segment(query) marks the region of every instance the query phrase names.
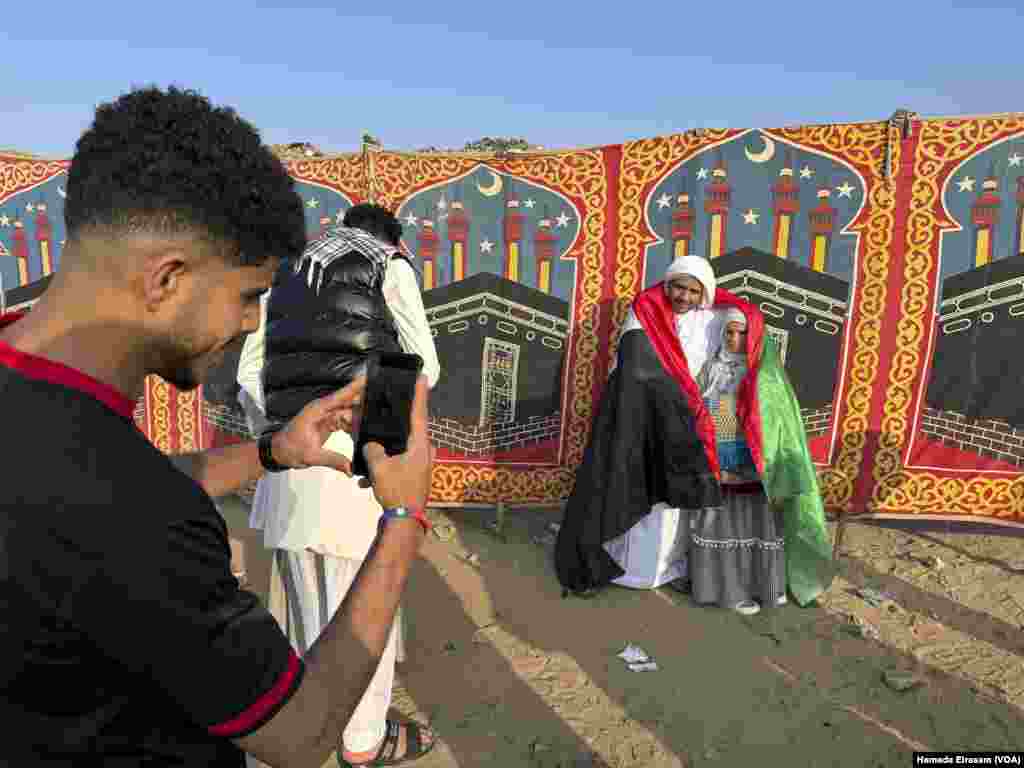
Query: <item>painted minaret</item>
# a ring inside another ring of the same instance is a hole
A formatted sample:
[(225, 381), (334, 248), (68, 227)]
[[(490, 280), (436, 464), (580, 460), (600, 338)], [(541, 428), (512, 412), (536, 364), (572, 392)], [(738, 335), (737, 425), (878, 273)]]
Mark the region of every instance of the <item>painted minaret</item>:
[(705, 211), (709, 218), (708, 227), (707, 252), (707, 258), (712, 259), (719, 257), (727, 251), (727, 224), (728, 216), (731, 205), (731, 192), (725, 162), (719, 150), (717, 165), (712, 172), (712, 179), (705, 192)]
[(795, 179), (793, 157), (793, 152), (791, 148), (787, 150), (787, 161), (785, 165), (779, 172), (779, 178), (772, 188), (774, 221), (773, 252), (777, 257), (785, 259), (789, 258), (793, 235), (794, 224), (800, 209), (799, 192), (799, 186)]
[(677, 197), (676, 206), (672, 214), (672, 223), (673, 253), (676, 258), (690, 254), (691, 245), (693, 240), (695, 216), (690, 205), (690, 196), (684, 183)]
[(1002, 201), (998, 194), (998, 179), (995, 172), (995, 165), (993, 161), (989, 175), (982, 184), (982, 189), (971, 209), (971, 219), (975, 229), (974, 256), (974, 266), (979, 267), (990, 263), (994, 260), (995, 230), (999, 220), (999, 211)]
[(23, 222), (20, 220), (15, 220), (14, 224), (13, 243), (13, 254), (18, 263), (19, 281), (19, 286), (27, 285), (30, 281), (29, 272), (29, 250)]
[(320, 218), (319, 223), (320, 225), (319, 236), (324, 236), (331, 227), (334, 221), (332, 217), (324, 215)]
[(551, 293), (552, 269), (559, 239), (553, 230), (553, 222), (545, 209), (545, 217), (538, 222), (538, 228), (535, 235), (535, 252), (537, 264), (537, 289), (545, 293)]
[(1016, 194), (1017, 206), (1017, 234), (1014, 254), (1024, 254), (1024, 175), (1017, 177), (1017, 190)]
[[(510, 192), (505, 203), (505, 213), (503, 223), (503, 235), (505, 247), (505, 260), (503, 274), (506, 279), (514, 281), (520, 281), (520, 267), (521, 247), (523, 240), (525, 216), (520, 209), (520, 201), (516, 195)], [(506, 190), (511, 185), (506, 184)]]
[(434, 288), (436, 280), (436, 260), (440, 239), (435, 231), (433, 221), (423, 216), (420, 220), (421, 226), (417, 234), (417, 250), (423, 266), (423, 281), (422, 290), (426, 291)]
[(808, 212), (811, 240), (809, 262), (810, 268), (817, 272), (826, 272), (828, 265), (828, 255), (834, 228), (837, 211), (830, 203), (831, 192), (828, 187), (823, 186), (817, 191), (818, 205)]
[(450, 269), (450, 282), (456, 282), (463, 280), (466, 276), (466, 259), (470, 220), (462, 202), (458, 200), (453, 200), (450, 205), (447, 228), (450, 245), (451, 264)]
[[(2, 314), (6, 311), (5, 298), (5, 287), (3, 283), (3, 272), (0, 268), (0, 314)], [(11, 257), (11, 254), (6, 247), (3, 241), (0, 239), (0, 259), (3, 259), (7, 257)]]
[(47, 205), (41, 202), (36, 205), (35, 212), (35, 237), (39, 248), (41, 268), (41, 275), (45, 277), (52, 274), (54, 270), (52, 246), (52, 229), (47, 212)]

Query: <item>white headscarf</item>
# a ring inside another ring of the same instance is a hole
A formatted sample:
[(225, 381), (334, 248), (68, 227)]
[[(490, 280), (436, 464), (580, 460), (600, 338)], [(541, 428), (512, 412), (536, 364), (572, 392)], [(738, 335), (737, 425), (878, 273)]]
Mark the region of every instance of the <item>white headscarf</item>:
[(731, 307), (725, 311), (723, 321), (723, 344), (724, 342), (726, 326), (730, 323), (739, 323), (745, 330), (747, 326), (747, 319), (745, 314), (737, 307)]
[(720, 344), (717, 353), (708, 366), (707, 377), (702, 393), (705, 398), (714, 395), (726, 395), (734, 393), (748, 370), (746, 350), (738, 353), (730, 352), (726, 345), (726, 334), (729, 323), (737, 323), (747, 328), (747, 320), (742, 311), (734, 307), (723, 313)]
[(716, 316), (712, 309), (716, 288), (716, 282), (714, 272), (709, 261), (697, 255), (687, 255), (675, 259), (669, 266), (665, 274), (665, 284), (680, 276), (689, 276), (699, 281), (704, 288), (701, 306), (684, 313), (675, 315), (675, 326), (691, 373), (695, 378), (720, 342), (720, 333)]

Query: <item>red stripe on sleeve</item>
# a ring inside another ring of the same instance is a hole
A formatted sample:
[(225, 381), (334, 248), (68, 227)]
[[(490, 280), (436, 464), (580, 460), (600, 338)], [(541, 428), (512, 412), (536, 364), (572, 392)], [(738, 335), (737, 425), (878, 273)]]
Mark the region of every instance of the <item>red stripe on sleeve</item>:
[(261, 696), (250, 706), (241, 713), (230, 720), (207, 729), (212, 735), (229, 738), (235, 737), (248, 733), (265, 720), (269, 714), (281, 705), (293, 691), (299, 674), (302, 662), (292, 648), (286, 668), (273, 687)]

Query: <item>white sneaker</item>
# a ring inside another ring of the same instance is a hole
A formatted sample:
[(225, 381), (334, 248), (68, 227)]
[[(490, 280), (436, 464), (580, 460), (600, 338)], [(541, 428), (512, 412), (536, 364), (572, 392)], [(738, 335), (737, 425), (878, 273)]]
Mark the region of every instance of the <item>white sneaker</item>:
[(759, 613), (760, 607), (756, 602), (750, 601), (742, 601), (734, 606), (734, 610), (742, 615), (750, 616)]
[(788, 602), (787, 595), (783, 594), (776, 599), (775, 604), (779, 606), (786, 605)]

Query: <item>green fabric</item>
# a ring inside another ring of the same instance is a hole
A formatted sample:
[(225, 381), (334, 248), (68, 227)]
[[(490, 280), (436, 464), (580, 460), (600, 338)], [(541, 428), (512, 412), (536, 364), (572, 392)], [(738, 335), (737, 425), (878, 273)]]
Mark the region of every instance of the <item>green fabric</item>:
[(809, 604), (830, 586), (835, 573), (831, 546), (825, 522), (824, 509), (815, 469), (811, 459), (798, 401), (780, 360), (773, 340), (766, 337), (756, 387), (757, 402), (761, 417), (765, 466), (762, 482), (769, 500), (783, 511), (787, 578), (789, 590), (801, 607)]

